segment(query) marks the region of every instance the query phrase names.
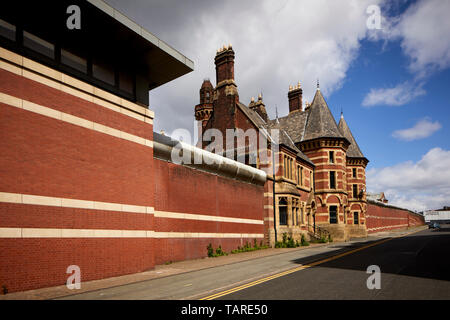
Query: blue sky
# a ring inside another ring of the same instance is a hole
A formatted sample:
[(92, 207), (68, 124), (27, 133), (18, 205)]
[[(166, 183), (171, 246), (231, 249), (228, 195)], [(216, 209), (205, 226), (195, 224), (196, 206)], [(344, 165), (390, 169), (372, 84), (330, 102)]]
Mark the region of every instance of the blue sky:
[[(401, 106), (382, 105), (367, 107), (361, 105), (371, 88), (392, 87), (399, 83), (412, 79), (414, 75), (408, 71), (408, 62), (409, 58), (405, 56), (401, 49), (399, 40), (391, 42), (386, 45), (381, 41), (376, 42), (363, 40), (358, 57), (352, 64), (348, 71), (343, 87), (329, 96), (327, 100), (333, 114), (338, 121), (342, 107), (344, 116), (365, 155), (371, 161), (368, 168), (379, 168), (410, 160), (417, 162), (430, 148), (439, 147), (446, 150), (450, 149), (450, 127), (445, 125), (450, 121), (450, 69), (445, 70), (434, 73), (428, 80), (423, 88), (427, 93)], [(416, 123), (424, 118), (428, 118), (433, 122), (437, 121), (442, 124), (442, 128), (426, 138), (410, 141), (401, 140), (392, 136), (394, 131), (413, 127)]]
[[(333, 114), (338, 122), (341, 109), (360, 147), (370, 162), (366, 170), (368, 191), (384, 192), (392, 204), (416, 210), (435, 209), (450, 204), (450, 148), (449, 144), (450, 92), (450, 1), (432, 0), (360, 0), (356, 1), (312, 0), (234, 0), (220, 1), (198, 0), (188, 1), (166, 0), (105, 0), (110, 4), (194, 61), (196, 70), (150, 92), (150, 108), (155, 111), (155, 131), (163, 130), (169, 135), (178, 129), (188, 129), (193, 137), (196, 126), (194, 119), (194, 107), (199, 101), (199, 89), (204, 78), (210, 78), (215, 85), (214, 56), (218, 48), (231, 43), (236, 54), (235, 65), (235, 77), (241, 102), (247, 104), (262, 91), (269, 117), (274, 118), (276, 107), (281, 117), (288, 113), (287, 95), (289, 86), (301, 81), (305, 100), (311, 101), (315, 92), (317, 79)], [(366, 22), (373, 17), (372, 5), (380, 7), (380, 29), (371, 30)]]

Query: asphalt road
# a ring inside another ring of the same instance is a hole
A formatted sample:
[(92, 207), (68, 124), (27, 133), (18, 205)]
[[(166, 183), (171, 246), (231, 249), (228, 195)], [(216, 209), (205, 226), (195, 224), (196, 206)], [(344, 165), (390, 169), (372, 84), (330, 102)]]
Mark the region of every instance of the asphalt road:
[[(134, 300), (181, 299), (198, 299), (202, 298), (250, 300), (279, 299), (287, 300), (306, 299), (450, 299), (450, 226), (443, 226), (441, 230), (426, 230), (393, 239), (388, 237), (403, 235), (408, 232), (372, 236), (363, 240), (357, 240), (344, 243), (337, 243), (274, 255), (181, 274), (68, 296), (61, 299), (90, 300), (105, 300), (128, 299)], [(381, 270), (381, 289), (368, 290), (366, 283), (369, 276), (366, 272), (369, 265), (378, 265)]]
[[(426, 230), (403, 237), (393, 239), (323, 263), (258, 284), (236, 292), (218, 297), (218, 299), (233, 300), (260, 300), (271, 299), (275, 300), (320, 299), (381, 299), (385, 300), (398, 299), (450, 299), (450, 225), (442, 225), (440, 230)], [(367, 280), (372, 275), (367, 273), (367, 267), (375, 264), (381, 269), (380, 280), (381, 288), (369, 290), (367, 286)], [(296, 262), (300, 265), (308, 262), (298, 258)]]

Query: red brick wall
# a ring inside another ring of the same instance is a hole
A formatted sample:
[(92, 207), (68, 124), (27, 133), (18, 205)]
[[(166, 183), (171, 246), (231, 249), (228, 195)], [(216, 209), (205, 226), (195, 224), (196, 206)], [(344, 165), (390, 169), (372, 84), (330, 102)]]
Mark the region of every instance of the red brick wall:
[[(95, 201), (154, 207), (153, 149), (145, 146), (47, 117), (42, 115), (0, 103), (0, 192)], [(11, 292), (65, 284), (68, 277), (66, 270), (69, 265), (79, 265), (83, 281), (144, 271), (154, 267), (153, 238), (1, 238), (0, 243), (0, 286), (5, 286)], [(153, 215), (99, 210), (30, 205), (11, 203), (0, 203), (0, 228), (90, 229), (113, 230), (153, 230)], [(0, 69), (0, 92), (132, 134), (153, 141), (153, 126), (74, 96)]]
[[(264, 207), (264, 186), (258, 186), (219, 176), (160, 160), (155, 159), (154, 163), (156, 188), (155, 193), (155, 212), (159, 211), (236, 218), (250, 219), (263, 221)], [(203, 257), (207, 256), (206, 248), (210, 242), (216, 249), (220, 244), (225, 251), (229, 251), (243, 245), (245, 241), (252, 242), (254, 238), (228, 238), (191, 238), (155, 239), (155, 263), (159, 264), (171, 261), (176, 261)], [(209, 233), (221, 233), (264, 234), (264, 225), (243, 223), (209, 221), (155, 217), (155, 232), (164, 232)], [(258, 243), (265, 239), (257, 238)]]
[(5, 285), (9, 292), (20, 291), (60, 285), (65, 285), (70, 274), (66, 274), (67, 267), (71, 265), (79, 265), (81, 272), (81, 280), (86, 281), (139, 272), (154, 268), (153, 253), (154, 239), (114, 238), (90, 238), (62, 239), (28, 238), (26, 239), (0, 239), (0, 285)]
[(367, 212), (366, 219), (367, 229), (368, 233), (372, 233), (386, 231), (411, 227), (416, 226), (424, 225), (424, 218), (407, 210), (375, 204), (368, 201), (367, 206)]

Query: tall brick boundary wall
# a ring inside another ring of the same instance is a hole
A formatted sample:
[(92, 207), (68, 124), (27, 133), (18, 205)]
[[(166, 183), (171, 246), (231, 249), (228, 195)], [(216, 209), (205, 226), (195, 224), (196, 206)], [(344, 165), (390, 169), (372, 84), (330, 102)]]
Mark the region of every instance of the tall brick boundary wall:
[(403, 229), (423, 225), (425, 224), (424, 217), (421, 215), (408, 210), (385, 204), (369, 200), (367, 201), (367, 209), (366, 224), (368, 233), (373, 233), (398, 229)]
[[(154, 164), (155, 180), (155, 231), (159, 235), (155, 242), (155, 264), (161, 264), (167, 262), (198, 258), (207, 256), (207, 247), (210, 243), (215, 249), (220, 245), (224, 251), (230, 251), (248, 242), (252, 244), (255, 240), (259, 243), (264, 241), (264, 184), (266, 180), (266, 176), (264, 172), (221, 157), (209, 160), (226, 161), (226, 163), (206, 165), (190, 166), (176, 164), (171, 161), (172, 147), (178, 143), (167, 137), (155, 134), (155, 160)], [(192, 154), (214, 156), (201, 149), (188, 146), (189, 150), (183, 149), (183, 152), (192, 152)]]

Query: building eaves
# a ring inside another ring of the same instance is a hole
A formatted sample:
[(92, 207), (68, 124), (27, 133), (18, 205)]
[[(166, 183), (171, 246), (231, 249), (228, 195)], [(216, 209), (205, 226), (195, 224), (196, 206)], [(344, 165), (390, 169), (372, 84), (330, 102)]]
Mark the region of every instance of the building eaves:
[(110, 16), (139, 35), (143, 38), (157, 47), (182, 63), (187, 67), (192, 70), (194, 70), (194, 62), (151, 33), (136, 23), (120, 12), (109, 5), (105, 2), (101, 0), (86, 0), (91, 4)]

